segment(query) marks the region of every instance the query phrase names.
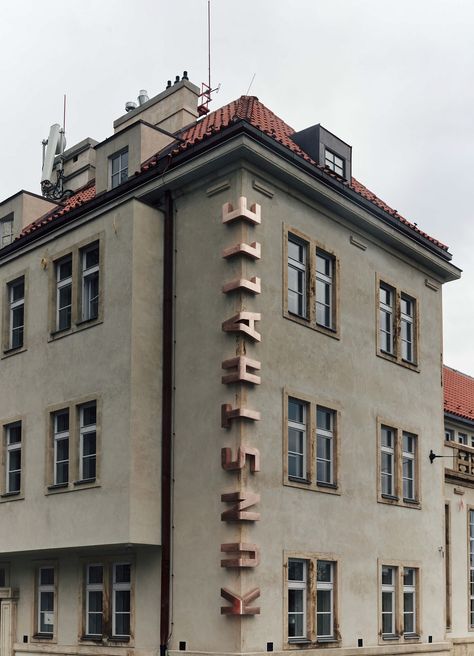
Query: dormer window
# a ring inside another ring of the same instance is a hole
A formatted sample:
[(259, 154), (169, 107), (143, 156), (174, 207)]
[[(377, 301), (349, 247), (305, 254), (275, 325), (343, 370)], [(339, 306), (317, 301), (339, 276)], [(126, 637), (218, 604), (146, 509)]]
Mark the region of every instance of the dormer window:
[(12, 213), (0, 220), (0, 248), (1, 248), (9, 244), (13, 241), (13, 213)]
[(325, 165), (337, 174), (344, 177), (344, 160), (340, 157), (330, 150), (326, 148), (325, 151)]
[(115, 154), (110, 157), (110, 179), (111, 183), (110, 185), (111, 189), (115, 188), (124, 182), (128, 179), (128, 148)]

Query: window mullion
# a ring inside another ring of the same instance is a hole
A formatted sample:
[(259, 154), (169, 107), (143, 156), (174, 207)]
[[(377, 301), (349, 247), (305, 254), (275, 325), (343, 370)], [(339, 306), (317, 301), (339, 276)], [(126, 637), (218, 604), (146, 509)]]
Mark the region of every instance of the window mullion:
[(308, 636), (311, 642), (315, 642), (317, 638), (316, 623), (316, 598), (317, 592), (316, 587), (317, 565), (317, 559), (312, 559), (308, 561), (308, 570), (307, 615), (307, 624)]
[(315, 325), (316, 321), (316, 243), (312, 241), (308, 243), (308, 306), (307, 310), (308, 314), (308, 318), (311, 325)]

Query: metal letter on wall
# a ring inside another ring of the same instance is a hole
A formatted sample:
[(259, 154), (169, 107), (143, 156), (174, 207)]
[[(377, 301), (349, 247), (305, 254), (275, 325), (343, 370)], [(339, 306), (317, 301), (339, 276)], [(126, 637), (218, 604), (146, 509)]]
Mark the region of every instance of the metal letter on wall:
[(221, 588), (221, 596), (232, 604), (231, 606), (221, 607), (221, 614), (232, 615), (251, 615), (260, 614), (260, 607), (250, 607), (249, 604), (260, 596), (260, 589), (256, 588), (241, 596), (232, 592), (225, 588)]

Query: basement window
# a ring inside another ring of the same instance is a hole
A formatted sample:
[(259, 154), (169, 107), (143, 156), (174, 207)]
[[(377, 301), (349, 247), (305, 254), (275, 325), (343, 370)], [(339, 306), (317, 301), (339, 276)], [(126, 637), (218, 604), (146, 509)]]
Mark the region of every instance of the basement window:
[(344, 177), (344, 160), (340, 157), (330, 150), (326, 148), (325, 151), (325, 165), (340, 176)]

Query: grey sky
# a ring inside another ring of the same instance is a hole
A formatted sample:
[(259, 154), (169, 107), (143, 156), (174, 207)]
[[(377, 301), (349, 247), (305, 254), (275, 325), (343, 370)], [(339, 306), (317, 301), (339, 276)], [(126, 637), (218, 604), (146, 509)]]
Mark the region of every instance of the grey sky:
[[(380, 197), (421, 228), (450, 246), (454, 263), (464, 270), (463, 279), (444, 287), (445, 363), (474, 376), (474, 340), (470, 334), (474, 321), (474, 235), (472, 177), (474, 166), (474, 48), (472, 44), (474, 2), (468, 0), (212, 0), (212, 42), (213, 82), (222, 86), (210, 107), (215, 108), (245, 93), (255, 72), (251, 92), (297, 130), (319, 122), (353, 146), (353, 174)], [(191, 80), (198, 84), (207, 79), (207, 0), (18, 0), (14, 3), (1, 0), (2, 18), (0, 25), (0, 200), (23, 188), (39, 193), (42, 142), (53, 122), (62, 122), (62, 98), (66, 92), (68, 105), (66, 130), (69, 147), (87, 136), (100, 140), (112, 134), (112, 121), (123, 113), (124, 102), (136, 99), (139, 89), (146, 88), (151, 96), (163, 90), (167, 80), (187, 69)]]

